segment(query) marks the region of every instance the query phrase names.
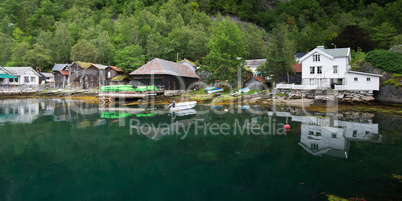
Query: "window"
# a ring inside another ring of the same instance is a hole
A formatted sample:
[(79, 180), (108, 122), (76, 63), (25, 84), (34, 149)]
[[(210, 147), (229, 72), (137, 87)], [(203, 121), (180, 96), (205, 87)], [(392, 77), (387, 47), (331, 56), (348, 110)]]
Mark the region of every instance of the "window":
[(314, 135), (314, 132), (313, 131), (309, 131), (309, 135)]
[(31, 77), (31, 82), (35, 82), (35, 77)]
[(316, 144), (312, 143), (311, 146), (311, 150), (318, 150), (318, 144)]
[(370, 134), (370, 131), (366, 131), (365, 134), (368, 135)]
[(336, 133), (332, 133), (331, 136), (332, 138), (336, 138)]
[(338, 66), (333, 66), (333, 73), (336, 74), (338, 73)]
[(320, 61), (320, 55), (313, 55), (313, 61)]
[(367, 82), (370, 82), (371, 80), (370, 76), (369, 78), (368, 76), (366, 79)]
[(357, 82), (358, 81), (358, 77), (354, 77), (354, 81)]
[(10, 83), (13, 82), (14, 79), (13, 78), (9, 78), (9, 81)]
[(353, 130), (353, 137), (356, 137), (357, 135), (357, 130)]
[(24, 77), (24, 81), (25, 83), (29, 83), (29, 77)]
[(18, 78), (14, 78), (14, 82), (17, 82), (18, 84)]
[(323, 67), (319, 66), (317, 68), (317, 74), (322, 74), (322, 68)]
[(321, 132), (316, 132), (316, 136), (321, 136)]
[(315, 67), (310, 67), (310, 74), (315, 74)]
[(309, 83), (310, 85), (314, 85), (314, 79), (309, 79), (310, 82)]
[(108, 71), (107, 76), (109, 78), (111, 78), (111, 73), (112, 72)]

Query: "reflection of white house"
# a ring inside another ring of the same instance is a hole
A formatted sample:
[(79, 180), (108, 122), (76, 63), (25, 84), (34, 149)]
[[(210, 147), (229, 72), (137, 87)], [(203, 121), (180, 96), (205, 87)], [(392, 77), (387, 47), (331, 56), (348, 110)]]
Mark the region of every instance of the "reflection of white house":
[(302, 85), (308, 85), (324, 89), (332, 88), (338, 90), (379, 90), (379, 79), (382, 75), (376, 74), (366, 73), (351, 71), (351, 67), (349, 63), (351, 56), (350, 48), (326, 49), (322, 45), (317, 47), (299, 59), (302, 63)]
[(0, 74), (6, 74), (10, 76), (13, 76), (13, 78), (6, 78), (0, 79), (0, 83), (6, 85), (39, 85), (39, 80), (40, 74), (30, 67), (0, 67)]
[(245, 62), (246, 62), (244, 66), (247, 67), (252, 70), (253, 74), (254, 75), (256, 76), (260, 74), (257, 70), (257, 68), (266, 62), (266, 59), (254, 59), (252, 60), (245, 60)]
[(24, 99), (20, 100), (1, 100), (0, 103), (0, 110), (1, 108), (0, 117), (0, 124), (7, 122), (20, 123), (31, 123), (39, 117), (40, 113), (40, 107), (39, 102), (32, 100), (27, 100)]
[(301, 135), (299, 145), (309, 153), (316, 156), (327, 155), (344, 158), (348, 158), (349, 141), (358, 141), (381, 142), (383, 137), (378, 132), (378, 124), (353, 122), (337, 120), (332, 118), (322, 118), (310, 116), (293, 116), (289, 113), (285, 112), (277, 112), (275, 116), (286, 117), (292, 117), (292, 121), (301, 122)]

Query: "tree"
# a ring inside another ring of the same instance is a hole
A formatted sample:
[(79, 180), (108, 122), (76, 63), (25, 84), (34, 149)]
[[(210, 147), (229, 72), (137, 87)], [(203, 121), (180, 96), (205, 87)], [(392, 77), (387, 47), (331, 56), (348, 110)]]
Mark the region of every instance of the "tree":
[(69, 59), (71, 48), (73, 41), (72, 37), (70, 35), (67, 27), (66, 24), (60, 22), (56, 22), (56, 31), (53, 39), (54, 49), (56, 54), (55, 61), (59, 63), (64, 63), (69, 61)]
[(13, 48), (10, 62), (7, 62), (6, 66), (27, 66), (26, 62), (23, 59), (24, 56), (28, 54), (27, 53), (30, 48), (29, 44), (26, 42), (22, 42), (20, 43), (19, 43)]
[(287, 75), (289, 80), (289, 75), (294, 73), (292, 66), (295, 62), (295, 58), (294, 56), (296, 52), (295, 49), (295, 43), (289, 39), (288, 34), (288, 25), (284, 24), (280, 24), (273, 29), (272, 36), (268, 43), (268, 51), (266, 63), (262, 66), (256, 69), (261, 72), (263, 76), (269, 76), (272, 80), (276, 80), (279, 76), (283, 75)]
[(392, 25), (386, 22), (385, 22), (381, 24), (381, 25), (374, 28), (374, 33), (372, 37), (372, 38), (376, 43), (378, 48), (385, 49), (389, 49), (392, 43), (397, 31)]
[(73, 46), (70, 55), (71, 53), (71, 59), (74, 61), (82, 61), (87, 62), (96, 61), (96, 58), (97, 60), (99, 50), (93, 45), (88, 42), (87, 40), (83, 39), (81, 39)]
[(97, 62), (101, 63), (112, 62), (114, 56), (114, 52), (115, 50), (113, 44), (112, 44), (107, 31), (101, 31), (95, 39), (90, 40), (91, 44), (92, 44), (99, 50), (98, 53)]
[(212, 79), (227, 80), (233, 85), (236, 81), (238, 69), (243, 61), (245, 56), (247, 56), (247, 46), (245, 36), (244, 34), (236, 24), (227, 19), (220, 22), (219, 25), (214, 27), (212, 37), (208, 45), (208, 47), (210, 50), (209, 54), (205, 57), (205, 61), (208, 67), (207, 66), (208, 71), (212, 72)]
[(369, 34), (365, 32), (363, 28), (361, 28), (357, 25), (347, 25), (343, 30), (333, 41), (334, 44), (338, 47), (349, 47), (358, 52), (360, 47), (362, 50), (367, 52), (372, 50), (373, 48), (374, 50), (374, 46), (369, 37)]
[(0, 49), (3, 51), (0, 51), (0, 66), (2, 66), (6, 64), (11, 58), (13, 48), (14, 44), (14, 42), (11, 37), (3, 33), (0, 33)]
[(143, 49), (138, 45), (129, 45), (117, 53), (115, 57), (114, 56), (115, 61), (117, 64), (116, 66), (121, 69), (125, 71), (129, 71), (130, 72), (135, 70), (145, 64), (145, 58), (143, 54)]
[(23, 61), (30, 66), (43, 68), (45, 69), (52, 63), (51, 56), (51, 51), (38, 44), (34, 44), (32, 49), (29, 50), (25, 53), (27, 54), (23, 56)]
[(244, 29), (244, 32), (245, 30), (248, 45), (247, 52), (248, 50), (250, 60), (251, 59), (257, 59), (264, 58), (266, 54), (266, 49), (265, 45), (264, 38), (267, 34), (266, 33), (263, 29), (260, 29), (254, 25), (249, 24), (248, 23)]

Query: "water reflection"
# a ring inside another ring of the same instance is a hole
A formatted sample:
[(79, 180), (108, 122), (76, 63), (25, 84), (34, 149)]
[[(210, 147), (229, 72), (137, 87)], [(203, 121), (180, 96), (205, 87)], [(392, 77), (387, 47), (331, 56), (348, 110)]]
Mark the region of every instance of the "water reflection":
[(287, 112), (277, 112), (276, 115), (282, 117), (290, 117), (293, 122), (301, 122), (301, 129), (300, 142), (298, 143), (304, 150), (313, 155), (318, 156), (326, 155), (343, 158), (348, 158), (348, 153), (351, 140), (352, 141), (362, 141), (379, 143), (383, 141), (382, 135), (379, 134), (378, 129), (378, 124), (372, 123), (373, 114), (365, 113), (364, 115), (360, 115), (360, 122), (345, 121), (337, 119), (340, 115), (341, 118), (348, 118), (348, 115), (341, 114), (337, 116), (326, 117), (302, 116), (293, 115)]

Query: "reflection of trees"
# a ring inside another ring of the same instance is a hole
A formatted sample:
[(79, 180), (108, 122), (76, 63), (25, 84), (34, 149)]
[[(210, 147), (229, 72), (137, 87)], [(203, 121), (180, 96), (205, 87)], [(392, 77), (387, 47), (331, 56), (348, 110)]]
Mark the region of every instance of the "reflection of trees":
[[(355, 146), (351, 145), (350, 149), (356, 150), (348, 161), (338, 161), (334, 158), (317, 158), (305, 153), (296, 145), (300, 138), (296, 133), (289, 133), (287, 137), (283, 136), (207, 135), (195, 134), (192, 127), (188, 136), (184, 141), (168, 136), (156, 142), (141, 135), (129, 135), (129, 126), (121, 127), (110, 120), (99, 126), (94, 126), (100, 114), (80, 116), (67, 108), (65, 102), (56, 103), (54, 112), (56, 116), (66, 114), (70, 120), (54, 122), (52, 116), (41, 116), (31, 124), (16, 123), (0, 126), (0, 181), (3, 187), (0, 191), (0, 200), (45, 200), (49, 198), (60, 200), (97, 199), (113, 199), (117, 197), (128, 200), (174, 199), (179, 197), (186, 200), (204, 200), (210, 198), (235, 199), (264, 198), (270, 197), (274, 200), (292, 199), (306, 194), (306, 187), (309, 191), (308, 196), (314, 196), (322, 192), (342, 192), (347, 195), (355, 195), (360, 192), (366, 192), (370, 182), (363, 182), (376, 180), (375, 185), (380, 185), (387, 189), (389, 194), (397, 191), (391, 180), (376, 170), (383, 168), (388, 172), (396, 172), (402, 169), (398, 153), (400, 144), (385, 147), (360, 142)], [(203, 118), (216, 123), (232, 122), (236, 119), (250, 119), (255, 116), (246, 112), (220, 115), (214, 113), (198, 114), (197, 118)], [(345, 186), (344, 184), (363, 179), (359, 185)], [(79, 127), (76, 123), (85, 121), (89, 122), (90, 126)], [(380, 190), (372, 188), (372, 193), (381, 194)], [(273, 117), (279, 122), (285, 118)], [(299, 125), (291, 121), (292, 128)], [(300, 182), (303, 182), (305, 187), (301, 187)]]

